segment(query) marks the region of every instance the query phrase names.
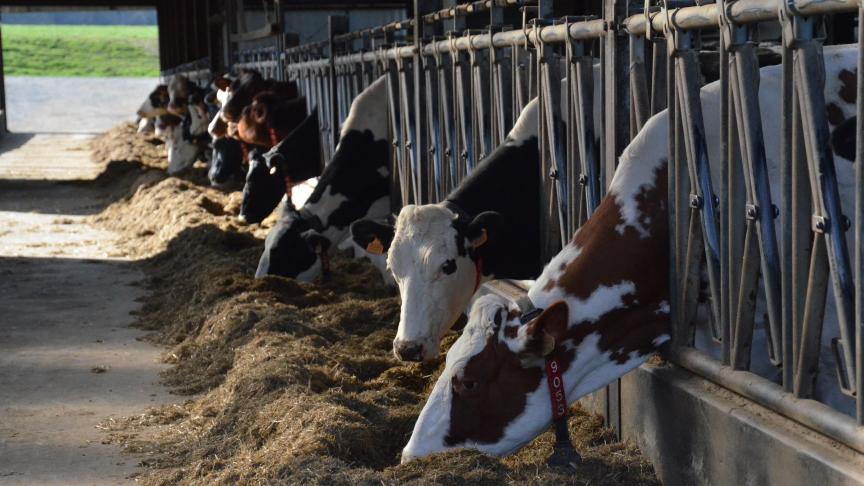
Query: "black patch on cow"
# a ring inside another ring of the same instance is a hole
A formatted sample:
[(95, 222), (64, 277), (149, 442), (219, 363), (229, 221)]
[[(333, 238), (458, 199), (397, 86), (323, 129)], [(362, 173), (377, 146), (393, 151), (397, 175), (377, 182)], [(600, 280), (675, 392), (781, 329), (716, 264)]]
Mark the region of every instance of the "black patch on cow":
[(541, 271), (539, 218), (540, 210), (540, 172), (539, 153), (536, 136), (517, 145), (510, 142), (501, 145), (488, 157), (482, 161), (468, 177), (445, 199), (466, 213), (455, 226), (462, 235), (457, 241), (464, 240), (464, 234), (459, 228), (465, 228), (472, 218), (483, 212), (492, 211), (499, 213), (503, 222), (500, 233), (476, 250), (475, 255), (483, 258), (483, 275), (493, 275), (497, 278), (514, 278), (523, 279), (536, 277)]
[(263, 154), (268, 166), (277, 168), (283, 174), (288, 176), (292, 182), (298, 183), (320, 175), (323, 168), (322, 159), (320, 130), (318, 121), (317, 110), (308, 116), (280, 142), (268, 152)]
[(831, 134), (831, 145), (834, 153), (847, 160), (854, 162), (856, 157), (856, 151), (857, 143), (856, 139), (857, 131), (857, 117), (853, 116), (845, 120), (834, 129)]
[(261, 258), (257, 275), (273, 274), (294, 277), (310, 268), (316, 261), (314, 244), (326, 247), (320, 234), (332, 227), (344, 229), (367, 214), (372, 204), (389, 194), (389, 177), (381, 175), (381, 168), (388, 168), (390, 147), (385, 139), (376, 139), (370, 130), (363, 131), (349, 130), (341, 138), (337, 151), (322, 173), (315, 189), (306, 204), (318, 203), (326, 194), (343, 195), (348, 198), (327, 217), (328, 225), (324, 226), (318, 216), (308, 212), (305, 207), (272, 229), (265, 243), (265, 251)]
[(841, 124), (845, 119), (842, 109), (836, 104), (832, 102), (826, 105), (826, 111), (828, 119), (831, 125), (835, 126)]
[(222, 185), (228, 183), (233, 180), (242, 180), (243, 174), (243, 153), (240, 141), (232, 138), (223, 137), (218, 139), (213, 142), (213, 152), (208, 173), (209, 182), (214, 185)]
[(394, 229), (393, 225), (370, 220), (358, 220), (350, 226), (351, 236), (352, 240), (360, 247), (365, 248), (377, 238), (386, 252), (390, 248), (394, 235)]
[(318, 184), (308, 200), (306, 205), (319, 203), (326, 194), (341, 195), (347, 198), (327, 217), (327, 227), (323, 227), (318, 231), (323, 231), (330, 227), (345, 229), (353, 222), (366, 216), (372, 204), (389, 194), (390, 177), (382, 175), (383, 169), (389, 170), (389, 143), (384, 139), (378, 138), (369, 130), (362, 131), (350, 130), (342, 135), (337, 151), (325, 168), (319, 179)]
[(839, 97), (844, 101), (851, 104), (855, 104), (857, 97), (857, 73), (846, 69), (842, 69), (839, 74), (838, 77), (841, 82), (841, 87), (838, 93)]
[(249, 158), (250, 168), (246, 178), (246, 182), (243, 191), (243, 199), (241, 205), (240, 215), (244, 217), (247, 223), (259, 223), (269, 215), (278, 205), (285, 193), (284, 181), (279, 177), (272, 175), (258, 149), (250, 150)]
[(255, 277), (259, 278), (269, 275), (278, 275), (292, 278), (311, 268), (318, 258), (316, 253), (303, 233), (308, 229), (296, 212), (286, 211), (269, 233), (265, 241), (265, 248), (260, 258)]

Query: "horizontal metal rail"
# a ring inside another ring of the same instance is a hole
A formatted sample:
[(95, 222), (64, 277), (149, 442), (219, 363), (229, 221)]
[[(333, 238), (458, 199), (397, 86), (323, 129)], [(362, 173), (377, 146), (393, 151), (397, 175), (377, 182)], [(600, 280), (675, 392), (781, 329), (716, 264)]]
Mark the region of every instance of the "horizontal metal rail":
[[(680, 44), (689, 31), (780, 21), (779, 0), (735, 0), (723, 11), (715, 4), (656, 11), (624, 17), (564, 19), (497, 33), (492, 29), (421, 40), (403, 46), (386, 37), (387, 46), (356, 48), (350, 42), (417, 27), (412, 19), (332, 37), (330, 41), (285, 49), (281, 54), (289, 78), (301, 81), (311, 105), (338, 106), (338, 117), (344, 117), (361, 81), (366, 85), (381, 74), (387, 74), (394, 161), (398, 174), (394, 192), (402, 203), (435, 201), (451, 190), (489, 148), (485, 137), (503, 137), (497, 131), (504, 108), (515, 117), (530, 97), (539, 96), (546, 116), (559, 98), (568, 103), (566, 145), (560, 146), (560, 120), (547, 116), (541, 120), (544, 165), (554, 159), (555, 170), (568, 178), (560, 181), (545, 180), (547, 192), (558, 183), (552, 213), (542, 215), (544, 225), (560, 224), (563, 238), (589, 216), (614, 168), (618, 147), (609, 137), (626, 143), (652, 114), (670, 105), (670, 172), (674, 173), (670, 213), (675, 221), (675, 267), (671, 271), (678, 281), (699, 284), (700, 263), (710, 254), (714, 336), (723, 342), (722, 361), (717, 361), (692, 347), (688, 339), (677, 341), (669, 359), (685, 368), (864, 454), (864, 430), (855, 420), (826, 405), (793, 394), (789, 384), (793, 364), (805, 365), (789, 345), (801, 346), (802, 336), (793, 338), (786, 309), (781, 320), (776, 275), (770, 275), (770, 360), (785, 363), (783, 387), (747, 371), (753, 332), (753, 302), (744, 302), (737, 290), (756, 287), (756, 276), (778, 271), (772, 204), (767, 197), (758, 126), (758, 92), (752, 91), (759, 67), (755, 52), (746, 43), (739, 50), (721, 47), (721, 113), (725, 160), (710, 160), (722, 166), (724, 180), (711, 183), (702, 127), (683, 127), (680, 120), (701, 118), (697, 32), (691, 41)], [(615, 63), (626, 58), (627, 49), (603, 49), (604, 72), (600, 79), (592, 80), (592, 40), (608, 41), (621, 33), (630, 35), (630, 72), (618, 71)], [(790, 0), (788, 10), (801, 17), (857, 11), (857, 0)], [(518, 0), (484, 0), (422, 15), (424, 25), (505, 6), (524, 5)], [(678, 331), (690, 331), (696, 292), (679, 284), (672, 293)], [(603, 84), (607, 120), (592, 128), (590, 110), (572, 107), (578, 98), (584, 106), (592, 83)], [(609, 104), (629, 102), (632, 127), (626, 126), (626, 107), (619, 123), (608, 120)], [(423, 127), (415, 119), (414, 96), (426, 96)], [(323, 114), (323, 127), (334, 132), (338, 126), (337, 115)], [(746, 224), (743, 218), (745, 208), (766, 213)], [(512, 63), (512, 70), (486, 66), (499, 59)], [(413, 149), (425, 130), (432, 146)], [(593, 154), (595, 127), (603, 154)], [(323, 87), (334, 81), (338, 89), (331, 98)], [(566, 91), (553, 82), (563, 74), (567, 78)], [(508, 88), (506, 101), (496, 90), (496, 82)], [(566, 44), (566, 63), (562, 48), (547, 48), (552, 44)], [(802, 96), (817, 86), (798, 86)], [(789, 264), (783, 263), (781, 278), (787, 278)], [(643, 54), (653, 49), (650, 67)], [(782, 243), (790, 245), (788, 233), (782, 233)], [(811, 310), (815, 326), (821, 313)], [(480, 118), (487, 113), (494, 115), (491, 122)], [(719, 229), (713, 205), (719, 206)], [(614, 90), (624, 85), (626, 94)], [(854, 356), (861, 363), (860, 348)]]
[(864, 454), (864, 428), (856, 424), (855, 419), (833, 409), (826, 405), (814, 400), (796, 398), (771, 381), (749, 372), (735, 370), (692, 348), (678, 348), (669, 351), (668, 356), (671, 361), (700, 376), (718, 385), (728, 389), (805, 426), (842, 443), (859, 452)]
[[(669, 9), (668, 16), (674, 28), (679, 31), (717, 28), (719, 21), (718, 4)], [(778, 8), (781, 2), (777, 0), (739, 0), (729, 4), (728, 18), (738, 24), (745, 24), (778, 20), (779, 13)], [(802, 16), (824, 15), (856, 11), (859, 3), (855, 0), (798, 0), (791, 3), (791, 9)], [(627, 18), (621, 25), (627, 33), (635, 35), (645, 35), (647, 26), (646, 14), (638, 14)], [(667, 12), (660, 11), (647, 14), (654, 32), (666, 32)]]

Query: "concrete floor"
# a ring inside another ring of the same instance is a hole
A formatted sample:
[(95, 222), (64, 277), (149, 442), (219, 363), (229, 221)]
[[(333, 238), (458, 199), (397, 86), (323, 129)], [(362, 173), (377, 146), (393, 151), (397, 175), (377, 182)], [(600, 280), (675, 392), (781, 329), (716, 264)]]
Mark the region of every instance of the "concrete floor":
[(157, 78), (97, 78), (21, 77), (6, 77), (5, 82), (6, 89), (8, 126), (10, 131), (22, 133), (95, 133), (103, 131), (125, 120), (134, 120), (136, 110), (158, 83)]
[(158, 383), (159, 349), (137, 340), (143, 333), (128, 327), (143, 290), (134, 284), (144, 276), (115, 249), (117, 235), (88, 225), (83, 218), (102, 209), (90, 187), (34, 178), (91, 178), (99, 169), (85, 154), (86, 137), (65, 135), (39, 135), (31, 137), (5, 138), (0, 146), (9, 149), (0, 155), (0, 485), (56, 485), (129, 484), (140, 458), (122, 454), (118, 446), (102, 444), (106, 434), (95, 427), (109, 417), (135, 414), (147, 406), (174, 400)]

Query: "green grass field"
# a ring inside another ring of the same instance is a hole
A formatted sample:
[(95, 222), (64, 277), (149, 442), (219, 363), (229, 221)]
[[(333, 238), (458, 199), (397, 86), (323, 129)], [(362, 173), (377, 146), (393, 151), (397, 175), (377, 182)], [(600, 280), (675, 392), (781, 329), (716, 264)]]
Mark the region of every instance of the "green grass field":
[(58, 25), (2, 25), (2, 36), (5, 71), (6, 76), (99, 76), (152, 77), (159, 75), (158, 41), (158, 29), (154, 26), (80, 26)]

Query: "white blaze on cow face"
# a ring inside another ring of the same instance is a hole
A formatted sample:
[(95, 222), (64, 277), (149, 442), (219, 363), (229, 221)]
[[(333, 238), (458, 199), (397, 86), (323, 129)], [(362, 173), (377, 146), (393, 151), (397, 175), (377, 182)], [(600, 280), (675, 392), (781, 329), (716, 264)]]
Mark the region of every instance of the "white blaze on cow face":
[(388, 256), (387, 263), (400, 291), (402, 303), (398, 329), (394, 344), (394, 351), (400, 359), (411, 361), (427, 361), (438, 357), (441, 336), (448, 331), (459, 316), (467, 307), (473, 295), (478, 270), (467, 252), (470, 242), (455, 229), (456, 214), (441, 205), (414, 206), (410, 205), (403, 208), (398, 217), (393, 241)]
[(184, 135), (183, 123), (169, 127), (166, 131), (165, 138), (168, 149), (168, 155), (169, 165), (167, 169), (168, 174), (175, 174), (192, 166), (198, 157), (200, 150), (195, 138), (206, 131), (207, 121), (206, 109), (199, 105), (189, 105), (188, 109), (189, 123), (188, 133), (192, 138), (188, 139)]

